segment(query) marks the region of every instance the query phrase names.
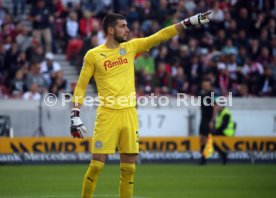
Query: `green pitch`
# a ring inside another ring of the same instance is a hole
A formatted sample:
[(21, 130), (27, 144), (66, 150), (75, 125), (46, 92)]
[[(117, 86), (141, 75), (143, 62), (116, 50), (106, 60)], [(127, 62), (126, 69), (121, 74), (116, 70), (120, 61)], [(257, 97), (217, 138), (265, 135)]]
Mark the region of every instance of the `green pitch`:
[[(181, 164), (173, 165), (138, 165), (135, 183), (135, 193), (134, 198), (221, 198), (270, 198), (276, 196), (276, 165), (230, 165), (224, 166), (211, 164), (203, 167), (192, 165)], [(0, 166), (0, 198), (79, 198), (81, 191), (82, 179), (87, 167), (86, 165), (31, 165), (27, 166)], [(107, 165), (104, 170), (100, 178), (94, 198), (109, 197), (118, 197), (119, 169), (119, 165)]]

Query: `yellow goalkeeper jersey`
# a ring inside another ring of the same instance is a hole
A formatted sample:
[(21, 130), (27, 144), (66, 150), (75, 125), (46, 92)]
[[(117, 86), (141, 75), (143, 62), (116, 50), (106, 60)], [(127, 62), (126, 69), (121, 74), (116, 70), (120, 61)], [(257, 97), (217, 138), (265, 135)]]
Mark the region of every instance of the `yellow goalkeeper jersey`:
[(147, 51), (154, 46), (175, 36), (177, 32), (175, 25), (171, 25), (148, 37), (134, 39), (120, 44), (118, 48), (111, 49), (107, 48), (105, 44), (100, 45), (88, 51), (84, 57), (82, 69), (74, 93), (73, 102), (81, 104), (83, 103), (86, 89), (90, 79), (94, 76), (98, 92), (98, 101), (100, 106), (111, 109), (122, 109), (136, 106), (136, 100), (134, 72), (134, 61), (136, 54)]

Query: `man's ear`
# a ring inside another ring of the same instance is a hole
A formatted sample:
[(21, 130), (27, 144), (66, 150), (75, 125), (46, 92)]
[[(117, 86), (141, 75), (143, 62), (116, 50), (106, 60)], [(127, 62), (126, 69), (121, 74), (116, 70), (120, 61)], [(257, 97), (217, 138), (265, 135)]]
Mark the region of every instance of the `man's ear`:
[(108, 27), (108, 33), (113, 34), (114, 34), (114, 28), (112, 27)]

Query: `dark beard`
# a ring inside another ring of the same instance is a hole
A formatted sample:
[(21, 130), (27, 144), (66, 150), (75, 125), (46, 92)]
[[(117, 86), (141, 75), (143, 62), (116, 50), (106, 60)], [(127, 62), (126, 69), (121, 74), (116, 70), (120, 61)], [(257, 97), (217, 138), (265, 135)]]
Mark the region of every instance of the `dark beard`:
[(122, 38), (124, 37), (122, 37), (117, 36), (117, 35), (116, 33), (114, 36), (114, 40), (118, 42), (118, 43), (122, 43), (128, 41)]

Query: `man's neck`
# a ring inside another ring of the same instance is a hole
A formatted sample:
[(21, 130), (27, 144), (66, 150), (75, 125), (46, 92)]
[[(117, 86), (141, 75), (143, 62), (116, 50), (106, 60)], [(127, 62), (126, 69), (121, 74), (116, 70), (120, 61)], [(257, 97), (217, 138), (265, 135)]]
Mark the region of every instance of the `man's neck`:
[(105, 41), (105, 46), (110, 49), (114, 49), (119, 47), (120, 45), (120, 43), (119, 43), (112, 38), (107, 38), (106, 43)]

